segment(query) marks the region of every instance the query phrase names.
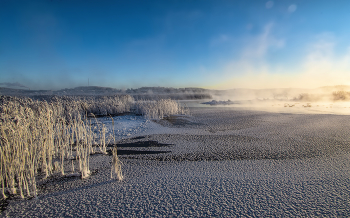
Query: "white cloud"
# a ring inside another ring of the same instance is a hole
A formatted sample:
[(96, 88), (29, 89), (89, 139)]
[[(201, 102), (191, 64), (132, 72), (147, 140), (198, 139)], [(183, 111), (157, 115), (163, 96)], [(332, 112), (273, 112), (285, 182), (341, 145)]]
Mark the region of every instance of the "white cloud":
[(274, 3), (273, 1), (267, 1), (265, 5), (266, 8), (269, 9), (273, 7)]
[(210, 45), (212, 47), (217, 46), (221, 44), (229, 41), (230, 39), (230, 37), (229, 36), (225, 34), (222, 34), (218, 36), (211, 40)]
[(288, 7), (288, 12), (292, 13), (296, 11), (297, 7), (297, 5), (293, 4)]
[(254, 26), (252, 23), (248, 23), (246, 26), (247, 31), (248, 30), (252, 30)]

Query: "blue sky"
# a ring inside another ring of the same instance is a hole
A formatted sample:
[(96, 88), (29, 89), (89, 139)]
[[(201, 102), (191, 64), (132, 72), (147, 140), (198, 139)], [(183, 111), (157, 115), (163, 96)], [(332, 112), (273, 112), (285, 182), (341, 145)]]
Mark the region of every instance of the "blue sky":
[(350, 12), (350, 1), (342, 0), (333, 1), (313, 0), (289, 0), (269, 1), (251, 0), (211, 1), (207, 0), (161, 1), (54, 0), (32, 1), (0, 0), (0, 86), (8, 88), (10, 84), (27, 86), (32, 89), (53, 89), (68, 88), (87, 85), (89, 79), (91, 85), (119, 88), (134, 88), (146, 86), (197, 87), (217, 89), (246, 88), (271, 88), (302, 87), (311, 88), (329, 85), (350, 85)]

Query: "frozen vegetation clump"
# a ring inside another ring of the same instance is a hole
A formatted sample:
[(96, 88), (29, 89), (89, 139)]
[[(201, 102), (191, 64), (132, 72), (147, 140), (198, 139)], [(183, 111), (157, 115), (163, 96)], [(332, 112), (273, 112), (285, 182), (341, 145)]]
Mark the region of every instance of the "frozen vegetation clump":
[(189, 110), (186, 108), (182, 106), (177, 102), (175, 100), (167, 99), (159, 99), (161, 100), (153, 101), (136, 101), (134, 107), (135, 113), (138, 114), (145, 116), (151, 119), (162, 119), (171, 115), (178, 114), (189, 114)]
[(134, 99), (129, 95), (117, 95), (113, 96), (41, 96), (37, 100), (46, 101), (51, 104), (56, 105), (62, 106), (61, 115), (67, 119), (71, 117), (75, 118), (78, 114), (83, 117), (87, 115), (101, 116), (114, 115), (129, 112), (134, 103)]
[[(89, 160), (90, 154), (97, 152), (106, 153), (105, 138), (105, 130), (103, 125), (92, 125), (91, 120), (81, 116), (80, 111), (74, 111), (81, 106), (83, 102), (66, 101), (57, 99), (49, 103), (46, 101), (34, 101), (28, 98), (21, 98), (0, 96), (0, 185), (3, 198), (6, 199), (8, 194), (14, 195), (18, 194), (23, 198), (37, 195), (36, 178), (39, 176), (44, 179), (50, 176), (56, 172), (60, 172), (63, 176), (68, 172), (72, 175), (79, 175), (82, 179), (86, 178), (90, 175), (89, 164)], [(72, 161), (71, 169), (65, 169), (65, 162)], [(75, 173), (75, 165), (78, 164), (79, 174)], [(118, 168), (119, 162), (116, 162), (113, 167)], [(97, 144), (99, 139), (99, 146), (92, 147)]]
[[(96, 152), (107, 154), (107, 146), (113, 139), (115, 145), (115, 137), (114, 132), (108, 135), (105, 125), (97, 122), (94, 118), (99, 115), (104, 116), (130, 112), (143, 115), (153, 119), (160, 119), (175, 114), (189, 114), (189, 111), (173, 100), (165, 99), (154, 101), (136, 101), (129, 95), (122, 96), (92, 97), (81, 98), (74, 96), (55, 96), (39, 100), (22, 97), (16, 97), (0, 96), (0, 185), (3, 198), (7, 198), (7, 194), (14, 195), (19, 194), (22, 198), (36, 196), (37, 192), (36, 183), (37, 178), (44, 179), (56, 173), (67, 176), (78, 175), (83, 179), (90, 176), (89, 161), (90, 155)], [(117, 155), (117, 148), (113, 148), (112, 153), (112, 162), (111, 177), (115, 174), (118, 180), (122, 180), (121, 163)]]
[(332, 93), (333, 99), (335, 101), (346, 101), (350, 100), (350, 92), (340, 91), (336, 91)]
[(294, 98), (293, 100), (298, 101), (314, 101), (312, 102), (319, 101), (349, 101), (350, 99), (350, 92), (342, 91), (335, 91), (331, 93), (312, 94), (306, 93), (299, 94), (299, 96)]

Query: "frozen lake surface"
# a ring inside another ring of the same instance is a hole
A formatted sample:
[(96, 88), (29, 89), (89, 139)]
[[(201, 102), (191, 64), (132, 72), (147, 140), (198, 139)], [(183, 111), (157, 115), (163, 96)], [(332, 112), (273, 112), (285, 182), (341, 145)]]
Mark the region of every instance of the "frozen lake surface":
[[(113, 118), (119, 156), (124, 165), (122, 167), (125, 178), (122, 182), (110, 179), (110, 168), (111, 156), (99, 154), (90, 156), (90, 170), (94, 173), (84, 181), (78, 178), (61, 178), (58, 174), (55, 179), (40, 183), (38, 199), (24, 200), (11, 200), (1, 216), (16, 217), (177, 217), (233, 217), (237, 216), (248, 217), (284, 216), (289, 217), (312, 217), (316, 216), (333, 217), (350, 217), (350, 116), (321, 113), (292, 113), (280, 111), (248, 110), (238, 107), (193, 107), (190, 116), (174, 116), (168, 119), (155, 122), (139, 116), (121, 116)], [(113, 131), (113, 123), (111, 118), (97, 118), (108, 127), (109, 131)], [(288, 110), (293, 108), (285, 108), (281, 105), (280, 110)]]

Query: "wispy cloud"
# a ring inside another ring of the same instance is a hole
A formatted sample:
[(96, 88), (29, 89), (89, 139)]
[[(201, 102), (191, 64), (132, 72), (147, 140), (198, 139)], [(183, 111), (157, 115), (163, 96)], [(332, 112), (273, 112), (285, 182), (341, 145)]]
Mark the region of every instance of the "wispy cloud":
[(297, 9), (297, 5), (293, 4), (291, 4), (288, 8), (288, 12), (291, 13), (295, 12)]
[(243, 49), (242, 56), (243, 59), (260, 58), (264, 58), (267, 53), (268, 53), (269, 49), (279, 49), (283, 48), (285, 44), (285, 40), (281, 38), (281, 39), (276, 38), (273, 34), (272, 32), (274, 25), (273, 23), (270, 23), (266, 25), (265, 26), (262, 33), (255, 37), (251, 38), (247, 44), (247, 46)]
[(217, 46), (230, 41), (230, 37), (226, 34), (222, 34), (212, 39), (210, 43), (210, 46), (213, 47)]

